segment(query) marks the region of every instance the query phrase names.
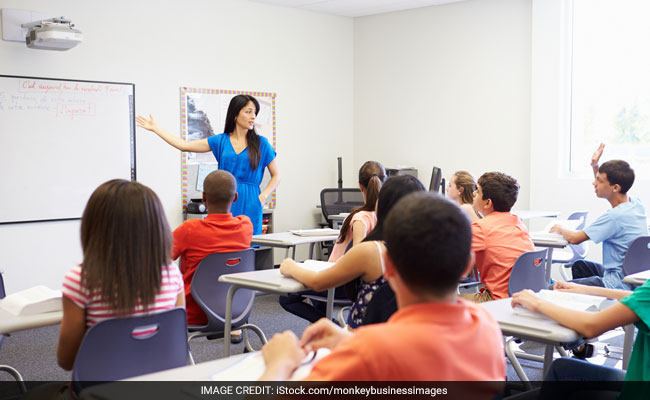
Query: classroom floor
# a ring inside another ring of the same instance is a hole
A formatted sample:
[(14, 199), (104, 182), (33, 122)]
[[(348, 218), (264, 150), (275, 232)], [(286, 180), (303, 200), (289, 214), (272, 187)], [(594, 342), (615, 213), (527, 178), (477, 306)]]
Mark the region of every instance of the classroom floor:
[[(29, 381), (66, 381), (70, 379), (70, 373), (59, 368), (56, 362), (56, 345), (58, 337), (59, 325), (19, 332), (6, 338), (0, 350), (0, 364), (10, 365), (19, 370), (25, 379)], [(268, 339), (275, 333), (290, 329), (299, 336), (306, 327), (307, 322), (286, 312), (278, 305), (278, 295), (267, 294), (257, 296), (251, 316), (250, 322), (262, 327)], [(600, 336), (601, 342), (597, 343), (599, 355), (588, 360), (596, 363), (621, 368), (620, 354), (610, 353), (611, 357), (604, 356), (604, 345), (623, 347), (623, 330), (617, 330)], [(197, 339), (191, 342), (192, 353), (197, 363), (223, 357), (223, 350), (222, 340), (208, 341), (204, 339)], [(522, 365), (530, 380), (542, 380), (542, 364), (533, 361), (521, 360)], [(544, 346), (528, 342), (521, 344), (521, 349), (533, 354), (543, 355)], [(520, 381), (511, 365), (507, 363), (507, 380), (512, 381)], [(243, 352), (243, 344), (233, 345), (232, 354), (238, 354)], [(13, 379), (8, 373), (0, 372), (0, 381), (9, 381)], [(258, 340), (253, 333), (254, 341)], [(197, 376), (197, 380), (205, 379)]]

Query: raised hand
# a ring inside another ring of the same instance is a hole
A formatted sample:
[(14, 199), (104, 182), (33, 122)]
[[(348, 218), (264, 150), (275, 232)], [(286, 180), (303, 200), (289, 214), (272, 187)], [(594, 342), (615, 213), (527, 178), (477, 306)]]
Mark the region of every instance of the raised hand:
[(591, 164), (592, 168), (598, 168), (599, 164), (599, 161), (603, 153), (605, 147), (605, 143), (600, 143), (600, 144), (596, 150), (593, 154), (591, 158)]

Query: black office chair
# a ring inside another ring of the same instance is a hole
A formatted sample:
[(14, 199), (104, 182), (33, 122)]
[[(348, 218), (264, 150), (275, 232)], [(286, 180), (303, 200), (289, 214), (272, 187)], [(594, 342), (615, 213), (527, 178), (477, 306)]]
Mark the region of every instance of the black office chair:
[(330, 228), (334, 228), (332, 221), (328, 216), (344, 213), (349, 213), (354, 209), (364, 205), (363, 193), (357, 188), (327, 188), (322, 190), (320, 194), (321, 204), (321, 208), (323, 215), (327, 222)]

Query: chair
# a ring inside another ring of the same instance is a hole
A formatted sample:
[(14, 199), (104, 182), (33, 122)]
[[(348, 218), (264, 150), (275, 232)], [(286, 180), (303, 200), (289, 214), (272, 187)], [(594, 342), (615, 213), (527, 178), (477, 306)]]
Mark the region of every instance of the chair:
[[(547, 249), (542, 250), (526, 252), (520, 255), (515, 262), (511, 271), (508, 288), (508, 292), (509, 296), (522, 290), (529, 289), (536, 292), (548, 287), (546, 280), (546, 265)], [(544, 361), (544, 357), (517, 351), (513, 349), (515, 338), (511, 337), (506, 340), (505, 347), (506, 354), (517, 374), (526, 387), (530, 388), (529, 380), (519, 362), (517, 357), (535, 361)], [(561, 346), (556, 346), (557, 351), (564, 357), (568, 356), (566, 352)]]
[(329, 216), (344, 213), (348, 213), (356, 208), (364, 205), (363, 193), (357, 188), (326, 188), (321, 191), (320, 196), (322, 213), (330, 228), (333, 228), (333, 224)]
[(76, 356), (72, 372), (72, 388), (77, 394), (84, 388), (103, 381), (113, 381), (188, 365), (190, 355), (187, 340), (187, 318), (184, 308), (179, 307), (158, 313), (141, 316), (108, 319), (100, 322), (90, 328), (83, 339)]
[(634, 240), (629, 247), (625, 256), (622, 267), (625, 276), (650, 269), (650, 236), (641, 236)]
[[(566, 281), (570, 279), (566, 272), (566, 269), (571, 267), (571, 263), (585, 258), (588, 252), (588, 241), (585, 241), (579, 244), (569, 244), (568, 248), (555, 250), (553, 253), (552, 263), (558, 263), (566, 265), (560, 268), (560, 273), (563, 279)], [(586, 211), (577, 211), (569, 215), (568, 220), (580, 220), (581, 222), (576, 226), (576, 230), (584, 230), (586, 219), (588, 212)]]
[[(204, 312), (209, 322), (205, 325), (189, 325), (188, 328), (191, 333), (187, 340), (188, 344), (192, 339), (205, 336), (218, 337), (224, 337), (226, 305), (227, 294), (230, 284), (218, 282), (220, 275), (251, 271), (255, 270), (254, 252), (252, 248), (243, 251), (223, 253), (215, 253), (207, 256), (198, 265), (191, 282), (191, 292), (194, 299)], [(252, 329), (260, 338), (263, 344), (267, 343), (266, 337), (260, 328), (252, 324), (248, 324), (248, 319), (254, 303), (255, 293), (251, 290), (240, 289), (234, 295), (232, 309), (232, 329), (244, 329), (243, 335), (247, 351), (254, 351), (249, 343), (246, 329)], [(190, 362), (194, 365), (194, 361), (190, 352)]]
[[(8, 365), (0, 365), (0, 371), (4, 371), (12, 375), (17, 382), (17, 383), (22, 394), (26, 393), (26, 387), (22, 376), (19, 371), (12, 367)], [(6, 295), (2, 273), (0, 273), (0, 299), (3, 299)], [(0, 349), (2, 346), (2, 344), (6, 335), (4, 334), (0, 334)]]

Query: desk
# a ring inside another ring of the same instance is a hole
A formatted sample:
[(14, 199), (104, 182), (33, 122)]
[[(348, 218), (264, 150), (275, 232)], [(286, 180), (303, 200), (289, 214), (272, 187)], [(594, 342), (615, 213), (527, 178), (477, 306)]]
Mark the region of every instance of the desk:
[(312, 259), (313, 255), (314, 243), (333, 241), (337, 240), (338, 235), (314, 236), (301, 236), (295, 235), (290, 232), (281, 232), (279, 233), (275, 233), (258, 235), (254, 235), (252, 239), (252, 245), (260, 245), (264, 246), (284, 248), (286, 249), (285, 258), (289, 257), (289, 249), (293, 249), (292, 256), (295, 260), (295, 249), (297, 245), (304, 244), (310, 244), (309, 258)]
[[(224, 334), (224, 353), (226, 357), (230, 356), (230, 337), (232, 314), (232, 302), (236, 291), (241, 288), (244, 288), (268, 292), (286, 294), (300, 292), (308, 289), (305, 285), (292, 278), (282, 276), (279, 269), (272, 269), (270, 270), (262, 270), (223, 275), (219, 277), (219, 281), (231, 284), (227, 294)], [(333, 306), (334, 294), (334, 287), (328, 290), (326, 313), (327, 319), (331, 319)]]
[(650, 270), (645, 270), (647, 271), (643, 271), (633, 274), (624, 277), (623, 282), (636, 285), (643, 285), (649, 278), (650, 280)]
[[(505, 336), (512, 336), (540, 343), (545, 344), (545, 354), (543, 359), (544, 365), (543, 373), (546, 374), (553, 359), (553, 351), (555, 346), (560, 346), (564, 343), (570, 343), (582, 338), (582, 335), (571, 329), (567, 328), (552, 320), (547, 318), (538, 318), (515, 314), (512, 309), (510, 297), (509, 298), (480, 303), (494, 318)], [(516, 359), (510, 356), (513, 352), (508, 348), (505, 349), (514, 368), (523, 381), (527, 381), (526, 375)]]
[(59, 311), (30, 315), (16, 316), (0, 308), (0, 334), (7, 334), (18, 331), (47, 326), (51, 325), (55, 325), (61, 322), (63, 313)]
[(566, 239), (559, 235), (554, 235), (546, 233), (542, 234), (538, 232), (532, 232), (531, 237), (533, 244), (537, 247), (543, 247), (547, 248), (546, 270), (545, 273), (546, 282), (550, 284), (550, 279), (552, 264), (552, 254), (554, 248), (563, 248), (569, 244)]

